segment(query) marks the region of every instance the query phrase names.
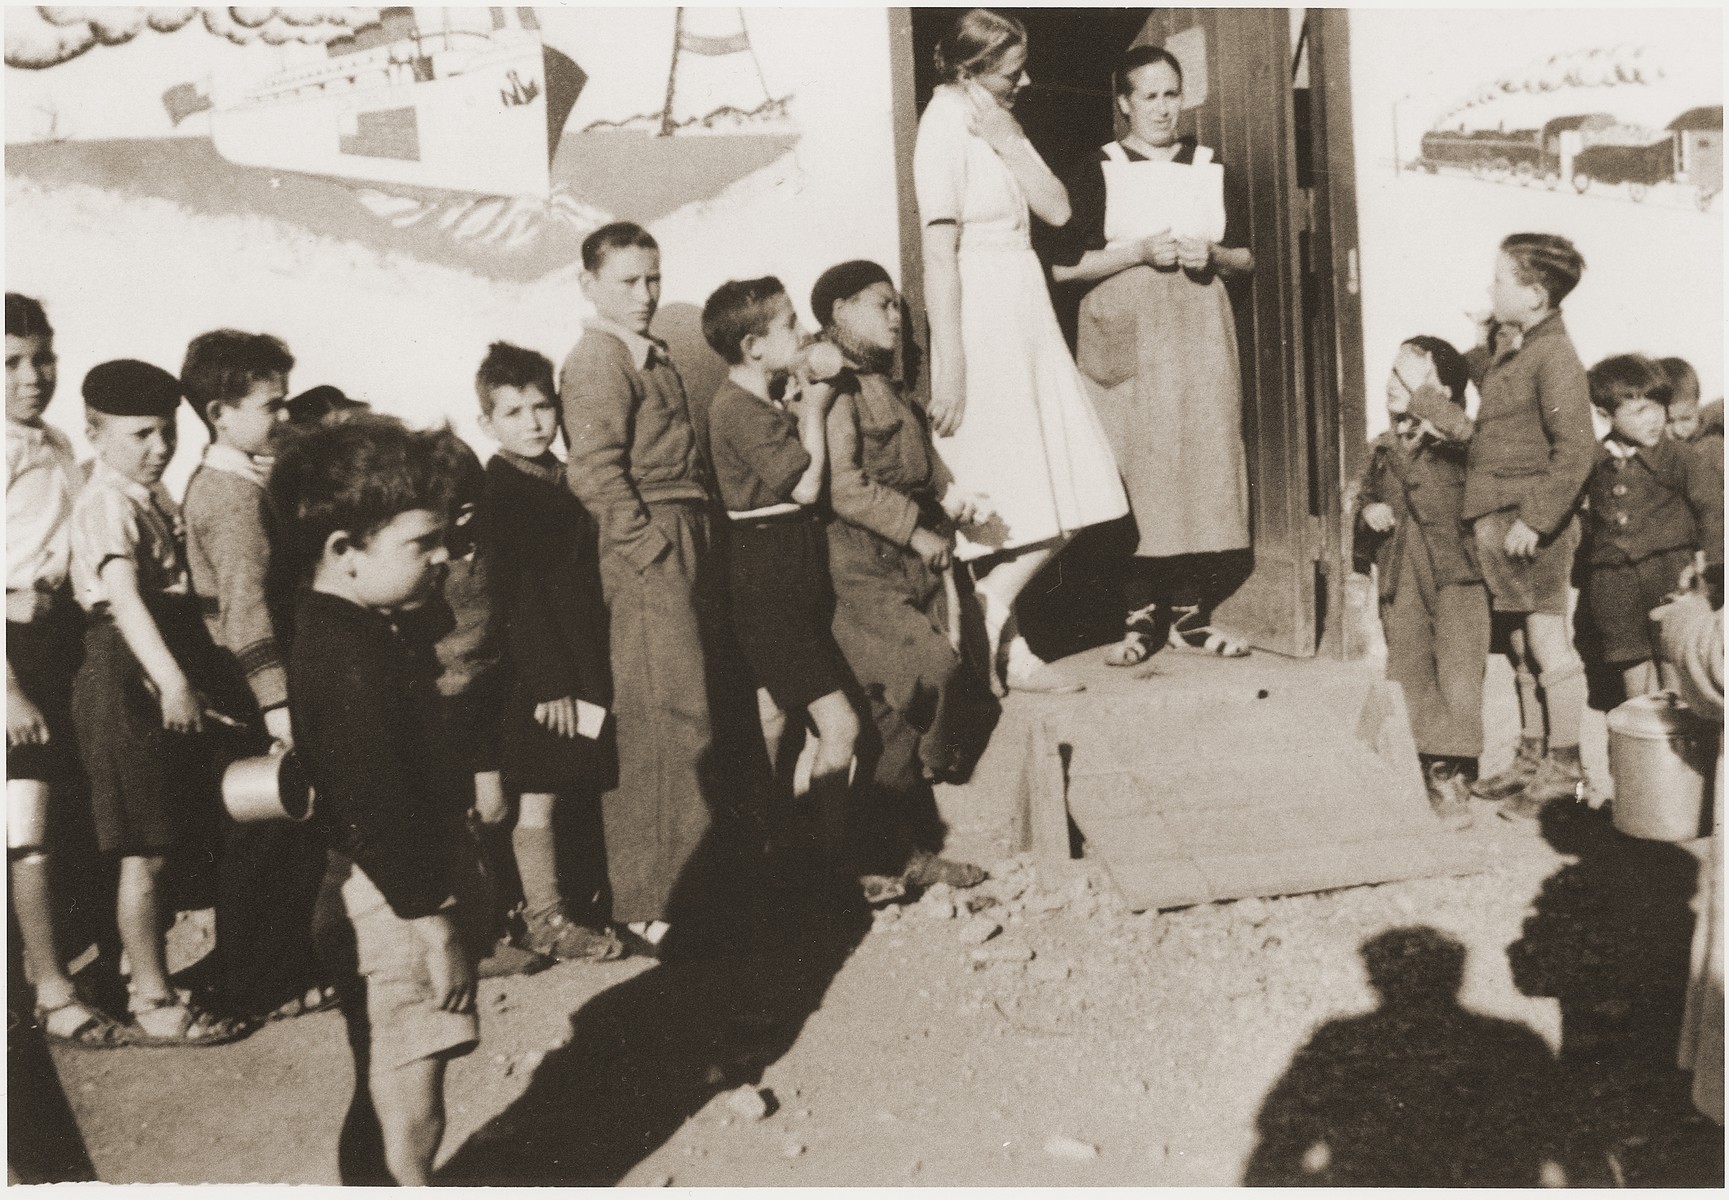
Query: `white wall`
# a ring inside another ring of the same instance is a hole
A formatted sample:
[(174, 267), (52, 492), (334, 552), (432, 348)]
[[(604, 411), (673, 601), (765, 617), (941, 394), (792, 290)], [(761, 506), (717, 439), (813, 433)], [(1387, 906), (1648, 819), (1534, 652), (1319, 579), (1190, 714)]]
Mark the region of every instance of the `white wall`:
[(1438, 11), (1364, 9), (1351, 12), (1351, 49), (1370, 433), (1386, 428), (1381, 391), (1399, 341), (1416, 333), (1436, 333), (1466, 348), (1474, 334), (1466, 311), (1483, 309), (1496, 246), (1506, 234), (1522, 231), (1556, 232), (1574, 240), (1588, 264), (1582, 284), (1564, 306), (1567, 322), (1586, 365), (1608, 354), (1630, 351), (1687, 357), (1698, 369), (1707, 400), (1723, 392), (1723, 199), (1701, 213), (1690, 188), (1660, 185), (1641, 203), (1600, 184), (1581, 196), (1564, 182), (1558, 191), (1473, 178), (1465, 173), (1395, 171), (1394, 144), (1406, 164), (1417, 156), (1421, 132), (1441, 122), (1475, 128), (1529, 129), (1559, 114), (1603, 112), (1659, 130), (1687, 107), (1721, 103), (1722, 25), (1719, 11), (1612, 10)]
[[(216, 216), (128, 186), (124, 171), (84, 183), (62, 171), (49, 182), (20, 176), (9, 153), (6, 207), (6, 287), (43, 298), (57, 331), (62, 383), (48, 419), (73, 432), (82, 423), (78, 386), (87, 368), (104, 359), (136, 356), (177, 371), (189, 338), (222, 325), (274, 332), (287, 340), (299, 360), (292, 383), (296, 389), (330, 381), (418, 424), (449, 418), (485, 451), (473, 422), (472, 374), (490, 340), (508, 338), (561, 359), (577, 337), (585, 308), (569, 253), (504, 279), (368, 241), (371, 218), (347, 193), (333, 192), (333, 203), (356, 204), (348, 235), (315, 234), (278, 215), (261, 216), (231, 204)], [(821, 270), (848, 257), (871, 257), (899, 275), (887, 16), (883, 9), (745, 9), (750, 39), (770, 93), (791, 98), (780, 129), (797, 135), (789, 152), (740, 178), (722, 177), (708, 194), (646, 222), (663, 246), (664, 306), (699, 305), (726, 278), (778, 273), (804, 312), (810, 287)], [(213, 68), (242, 50), (211, 36), (195, 23), (171, 34), (145, 32), (121, 47), (97, 46), (79, 58), (39, 72), (6, 69), (8, 143), (38, 140), (45, 102), (63, 113), (63, 131), (84, 144), (107, 138), (168, 137), (158, 96), (207, 61)], [(574, 57), (591, 76), (566, 131), (660, 107), (671, 49), (672, 9), (540, 9), (546, 40)], [(204, 435), (188, 416), (171, 486), (188, 476)], [(585, 203), (573, 207), (582, 223), (635, 216), (627, 202), (608, 212)], [(609, 195), (631, 195), (611, 179)]]

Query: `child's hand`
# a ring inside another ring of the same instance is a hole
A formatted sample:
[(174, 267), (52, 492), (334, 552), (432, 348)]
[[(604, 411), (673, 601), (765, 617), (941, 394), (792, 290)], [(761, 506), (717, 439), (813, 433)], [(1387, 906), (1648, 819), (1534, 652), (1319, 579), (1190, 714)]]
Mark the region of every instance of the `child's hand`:
[(1142, 238), (1138, 244), (1142, 262), (1155, 268), (1168, 269), (1174, 268), (1178, 263), (1179, 243), (1167, 230)]
[(1404, 416), (1408, 411), (1411, 391), (1404, 379), (1395, 371), (1388, 384), (1386, 393), (1387, 409), (1390, 416), (1396, 418)]
[(930, 530), (921, 527), (914, 530), (910, 540), (909, 546), (930, 569), (939, 571), (947, 568), (950, 562), (951, 548), (947, 539)]
[(939, 503), (945, 515), (957, 524), (964, 525), (974, 524), (979, 519), (978, 510), (982, 498), (961, 489), (958, 484), (951, 483)]
[(203, 704), (196, 692), (183, 677), (167, 688), (160, 689), (160, 703), (163, 727), (169, 731), (181, 733), (200, 733), (204, 728)]
[(963, 86), (971, 106), (967, 115), (969, 130), (984, 140), (1000, 155), (1007, 154), (1024, 136), (1021, 126), (1012, 113), (995, 100), (982, 86), (970, 81)]
[(1533, 559), (1537, 553), (1540, 541), (1539, 534), (1521, 519), (1515, 519), (1504, 540), (1504, 551), (1509, 558), (1520, 560)]
[(960, 427), (966, 409), (965, 367), (957, 358), (952, 358), (944, 361), (942, 368), (933, 374), (929, 415), (934, 434), (938, 436), (952, 436)]
[(8, 688), (6, 717), (8, 748), (29, 745), (46, 745), (49, 740), (49, 730), (39, 709), (18, 689)]
[(265, 711), (263, 718), (267, 732), (280, 749), (287, 750), (293, 747), (292, 727), (289, 709), (285, 704)]
[(450, 919), (440, 912), (431, 916), (414, 919), (410, 922), (426, 949), (426, 967), (434, 995), (433, 1003), (439, 1010), (456, 1013), (467, 1013), (474, 1009), (476, 979), (474, 968), (462, 948)]
[(567, 696), (556, 700), (538, 704), (534, 711), (534, 719), (546, 729), (558, 736), (569, 739), (576, 738), (578, 725), (576, 705), (573, 697)]
[(1386, 533), (1394, 527), (1395, 516), (1390, 506), (1382, 502), (1372, 502), (1362, 510), (1362, 520), (1367, 527), (1377, 533)]
[(1200, 272), (1207, 270), (1211, 265), (1212, 242), (1202, 237), (1181, 237), (1176, 240), (1178, 265), (1189, 271)]

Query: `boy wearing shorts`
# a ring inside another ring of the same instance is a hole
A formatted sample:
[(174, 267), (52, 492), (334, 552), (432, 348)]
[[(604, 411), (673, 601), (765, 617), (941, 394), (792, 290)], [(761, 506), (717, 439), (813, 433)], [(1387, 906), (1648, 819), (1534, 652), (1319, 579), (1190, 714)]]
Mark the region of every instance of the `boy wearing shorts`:
[[(446, 453), (437, 434), (415, 433), (390, 418), (366, 415), (316, 429), (290, 445), (274, 466), (269, 486), (288, 535), (318, 565), (298, 607), (288, 665), (288, 692), (298, 754), (318, 798), (313, 820), (330, 852), (326, 889), (338, 889), (346, 922), (332, 931), (351, 934), (353, 964), (361, 986), (348, 1002), (358, 1087), (369, 1093), (385, 1169), (401, 1185), (426, 1185), (444, 1128), (443, 1077), (447, 1060), (471, 1051), (478, 1042), (472, 890), (477, 864), (463, 824), (464, 799), (457, 767), (446, 752), (434, 664), (396, 628), (400, 615), (436, 596), (444, 571), (453, 494)], [(351, 1114), (344, 1143), (359, 1136), (362, 1123)], [(353, 1180), (345, 1144), (345, 1182)]]
[(1462, 520), (1470, 526), (1494, 613), (1515, 623), (1509, 637), (1521, 710), (1522, 737), (1515, 761), (1507, 770), (1473, 784), (1473, 795), (1501, 801), (1500, 814), (1508, 819), (1533, 818), (1552, 800), (1582, 797), (1585, 779), (1579, 755), (1579, 729), (1586, 701), (1586, 681), (1567, 629), (1568, 586), (1581, 532), (1575, 509), (1597, 452), (1586, 373), (1562, 320), (1560, 305), (1582, 276), (1584, 260), (1568, 239), (1549, 234), (1523, 233), (1506, 237), (1498, 251), (1490, 290), (1491, 310), (1485, 341), (1468, 356), (1481, 399), (1468, 454)]

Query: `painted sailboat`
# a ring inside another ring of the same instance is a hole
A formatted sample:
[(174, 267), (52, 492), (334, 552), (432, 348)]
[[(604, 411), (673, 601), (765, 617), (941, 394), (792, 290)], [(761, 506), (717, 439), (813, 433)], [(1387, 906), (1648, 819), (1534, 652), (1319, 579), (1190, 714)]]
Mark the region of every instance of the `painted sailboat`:
[(220, 156), (232, 163), (402, 188), (496, 196), (547, 196), (551, 190), (551, 160), (586, 77), (574, 61), (544, 44), (531, 7), (450, 8), (381, 8), (379, 23), (316, 48), (313, 58), (234, 88), (213, 87), (205, 104), (176, 88), (163, 98), (177, 121), (197, 108), (208, 107), (212, 142)]

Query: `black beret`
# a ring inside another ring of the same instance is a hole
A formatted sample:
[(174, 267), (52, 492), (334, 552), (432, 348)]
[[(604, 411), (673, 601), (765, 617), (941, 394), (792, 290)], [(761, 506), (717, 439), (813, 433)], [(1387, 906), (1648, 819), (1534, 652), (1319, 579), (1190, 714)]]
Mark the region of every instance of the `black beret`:
[(291, 422), (297, 425), (317, 424), (333, 413), (369, 407), (365, 402), (349, 397), (340, 389), (332, 385), (318, 385), (287, 400), (286, 407)]
[(849, 298), (877, 283), (886, 283), (893, 287), (893, 281), (882, 266), (867, 260), (853, 260), (833, 267), (823, 273), (815, 283), (811, 297), (811, 307), (818, 325), (824, 327), (830, 324), (834, 303)]
[(138, 360), (123, 359), (101, 363), (87, 372), (82, 385), (83, 398), (89, 410), (106, 415), (132, 417), (172, 417), (183, 393), (180, 381), (166, 370)]

